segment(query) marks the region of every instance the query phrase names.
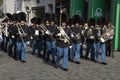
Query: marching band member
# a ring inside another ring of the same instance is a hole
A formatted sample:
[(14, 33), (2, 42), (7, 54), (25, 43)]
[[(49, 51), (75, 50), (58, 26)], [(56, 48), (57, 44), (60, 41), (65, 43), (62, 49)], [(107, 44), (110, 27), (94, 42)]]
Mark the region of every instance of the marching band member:
[(42, 45), (42, 38), (41, 34), (42, 34), (40, 30), (41, 19), (40, 18), (36, 18), (34, 23), (36, 24), (34, 26), (33, 24), (30, 30), (30, 34), (32, 41), (32, 55), (34, 55), (37, 48), (37, 51), (38, 55), (36, 56), (41, 57), (42, 57), (41, 51)]
[(28, 32), (30, 36), (29, 35), (30, 39), (30, 47), (34, 48), (33, 47), (33, 36), (32, 35), (34, 34), (31, 34), (32, 27), (33, 29), (35, 26), (36, 17), (33, 17), (31, 20), (31, 24), (29, 26)]
[(18, 59), (21, 58), (21, 62), (25, 63), (26, 61), (26, 52), (28, 37), (28, 26), (26, 24), (26, 14), (24, 12), (20, 12), (19, 14), (18, 12), (18, 19), (19, 23), (16, 24), (17, 28), (17, 41), (16, 46), (17, 44), (17, 49), (16, 60), (20, 60)]
[(9, 40), (9, 37), (8, 28), (10, 24), (11, 20), (10, 21), (11, 17), (11, 14), (10, 13), (6, 13), (6, 16), (9, 18), (6, 18), (3, 22), (4, 27), (3, 34), (3, 48), (4, 52), (7, 52), (8, 51), (7, 48)]
[(101, 63), (105, 65), (107, 65), (106, 60), (106, 43), (104, 41), (103, 43), (101, 39), (100, 41), (101, 36), (105, 33), (107, 29), (106, 26), (106, 22), (105, 18), (101, 18), (99, 19), (98, 20), (98, 28), (100, 26), (101, 29), (98, 29), (97, 34), (98, 38), (97, 36), (98, 41), (97, 39), (96, 44), (96, 62), (98, 62), (99, 55), (100, 53), (100, 48), (101, 50), (101, 56), (102, 62)]
[[(50, 59), (50, 54), (52, 54), (52, 61), (50, 62), (55, 63), (55, 59), (56, 49), (56, 41), (54, 37), (53, 36), (54, 33), (56, 28), (55, 24), (55, 20), (56, 19), (52, 18), (50, 20), (50, 25), (45, 27), (47, 28), (47, 31), (45, 32), (46, 38), (46, 47), (47, 57), (47, 61), (51, 60)], [(55, 16), (54, 15), (54, 17), (55, 17)]]
[(92, 17), (89, 21), (89, 27), (86, 31), (85, 34), (87, 47), (86, 52), (85, 58), (87, 59), (89, 54), (89, 50), (91, 53), (91, 60), (94, 61), (95, 61), (95, 49), (94, 44), (95, 32), (94, 28), (95, 24), (95, 19), (93, 18)]
[(56, 38), (56, 44), (58, 49), (58, 53), (56, 61), (56, 64), (55, 66), (57, 69), (62, 56), (63, 56), (62, 60), (63, 58), (62, 63), (62, 68), (64, 71), (68, 71), (68, 54), (70, 42), (70, 37), (69, 39), (70, 34), (69, 29), (67, 26), (66, 16), (63, 12), (61, 15), (62, 15), (62, 21), (60, 22), (61, 26), (57, 27), (57, 29), (56, 29), (54, 34)]
[(85, 39), (84, 34), (85, 30), (84, 32), (85, 28), (84, 30), (84, 21), (81, 17), (80, 23), (81, 35), (81, 41), (82, 39), (81, 44), (80, 53), (80, 57), (84, 58), (82, 57), (84, 57), (83, 54), (83, 47)]
[(73, 21), (74, 27), (71, 27), (70, 32), (71, 30), (71, 34), (72, 46), (71, 59), (72, 60), (74, 61), (78, 64), (80, 64), (80, 56), (81, 52), (80, 54), (81, 50), (80, 52), (82, 42), (81, 35), (82, 29), (78, 26), (80, 26), (80, 17), (78, 15), (74, 15), (76, 16), (73, 16)]
[[(12, 16), (12, 23), (8, 29), (9, 35), (9, 42), (8, 51), (8, 55), (14, 58), (16, 57), (16, 37), (17, 29), (16, 25), (17, 19), (17, 14), (15, 12)], [(12, 51), (13, 49), (14, 47), (14, 51)]]
[(111, 34), (111, 36), (110, 36), (108, 41), (106, 41), (106, 54), (107, 56), (111, 56), (114, 57), (113, 52), (113, 42), (114, 32), (114, 27), (109, 21), (107, 24), (107, 29), (108, 29), (112, 28), (113, 32)]

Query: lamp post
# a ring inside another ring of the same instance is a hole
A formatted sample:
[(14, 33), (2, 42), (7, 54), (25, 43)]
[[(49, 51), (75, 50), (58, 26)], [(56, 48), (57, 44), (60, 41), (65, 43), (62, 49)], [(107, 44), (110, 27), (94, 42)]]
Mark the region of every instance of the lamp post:
[(29, 15), (31, 11), (27, 5), (25, 8), (27, 13), (28, 19), (27, 19), (29, 23)]

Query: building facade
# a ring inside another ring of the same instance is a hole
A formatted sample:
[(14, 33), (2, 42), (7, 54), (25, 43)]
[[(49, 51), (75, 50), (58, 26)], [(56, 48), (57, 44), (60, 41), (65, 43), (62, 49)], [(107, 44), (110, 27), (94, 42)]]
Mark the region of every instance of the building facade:
[(31, 18), (35, 16), (43, 17), (43, 14), (46, 13), (55, 13), (55, 0), (3, 0), (3, 12), (6, 13), (11, 13), (12, 14), (18, 12), (16, 11), (20, 11), (28, 13), (26, 9), (29, 9), (30, 10), (29, 14), (29, 18)]

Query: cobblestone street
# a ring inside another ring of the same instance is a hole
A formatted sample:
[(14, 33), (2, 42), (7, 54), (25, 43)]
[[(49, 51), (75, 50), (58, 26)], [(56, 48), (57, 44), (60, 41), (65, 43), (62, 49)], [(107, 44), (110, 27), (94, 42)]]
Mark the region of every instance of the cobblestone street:
[(72, 62), (69, 62), (69, 71), (66, 72), (59, 68), (58, 69), (54, 68), (54, 66), (48, 63), (45, 63), (42, 59), (38, 58), (37, 57), (30, 54), (29, 54), (31, 49), (30, 49), (26, 52), (28, 52), (27, 57), (27, 62), (25, 63), (21, 63), (20, 61), (16, 61), (8, 56), (6, 55), (8, 54), (1, 51), (0, 52), (0, 80), (120, 80), (120, 52), (114, 52), (114, 58), (108, 57), (107, 56), (107, 61), (108, 65), (101, 65), (103, 64), (93, 62), (89, 60), (81, 59), (81, 64), (76, 64)]

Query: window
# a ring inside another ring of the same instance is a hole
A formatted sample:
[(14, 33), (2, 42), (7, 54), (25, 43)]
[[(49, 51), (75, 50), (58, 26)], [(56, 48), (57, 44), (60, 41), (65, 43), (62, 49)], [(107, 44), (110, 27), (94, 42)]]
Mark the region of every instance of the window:
[(40, 0), (37, 0), (37, 3), (40, 3)]

